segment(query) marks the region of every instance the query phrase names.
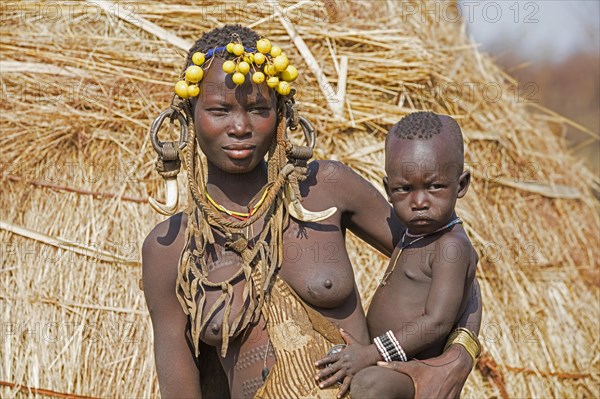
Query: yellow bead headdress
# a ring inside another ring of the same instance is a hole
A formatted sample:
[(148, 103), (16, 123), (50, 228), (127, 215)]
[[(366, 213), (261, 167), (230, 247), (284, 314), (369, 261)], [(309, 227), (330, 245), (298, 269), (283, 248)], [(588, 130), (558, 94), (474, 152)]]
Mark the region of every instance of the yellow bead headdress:
[(185, 70), (183, 78), (175, 84), (175, 92), (180, 98), (185, 99), (198, 96), (200, 92), (199, 84), (204, 76), (203, 66), (208, 62), (207, 68), (215, 54), (225, 51), (237, 57), (232, 60), (225, 61), (222, 66), (224, 72), (231, 75), (232, 81), (237, 85), (242, 85), (246, 80), (246, 76), (252, 71), (251, 80), (258, 85), (264, 82), (283, 96), (289, 95), (292, 90), (290, 83), (298, 78), (298, 71), (290, 62), (279, 46), (272, 46), (269, 40), (264, 38), (256, 41), (256, 48), (245, 48), (241, 42), (229, 42), (227, 46), (211, 49), (207, 53), (197, 52), (192, 55), (192, 64)]

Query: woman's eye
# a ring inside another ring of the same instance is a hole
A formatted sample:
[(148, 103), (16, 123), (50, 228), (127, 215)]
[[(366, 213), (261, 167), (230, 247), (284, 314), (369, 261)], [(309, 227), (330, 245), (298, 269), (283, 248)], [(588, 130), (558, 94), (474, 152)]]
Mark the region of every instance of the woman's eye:
[(225, 114), (229, 111), (225, 108), (211, 108), (207, 110), (213, 114), (222, 115), (220, 114)]
[(255, 107), (251, 109), (250, 108), (250, 112), (258, 114), (262, 114), (270, 112), (271, 108), (267, 107)]

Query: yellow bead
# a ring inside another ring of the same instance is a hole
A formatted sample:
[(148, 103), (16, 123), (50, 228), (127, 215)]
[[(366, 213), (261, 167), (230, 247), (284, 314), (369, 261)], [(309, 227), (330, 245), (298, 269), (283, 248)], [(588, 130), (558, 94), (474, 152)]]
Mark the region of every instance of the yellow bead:
[(245, 75), (246, 74), (248, 73), (250, 69), (250, 65), (247, 62), (243, 61), (237, 65), (237, 71)]
[(291, 87), (289, 83), (284, 81), (280, 81), (282, 82), (279, 82), (276, 88), (276, 91), (280, 94), (285, 96), (289, 94), (291, 90)]
[(273, 77), (268, 78), (267, 83), (267, 85), (271, 88), (276, 88), (279, 84), (279, 80), (277, 77), (271, 76)]
[(193, 54), (192, 58), (192, 62), (196, 65), (200, 66), (201, 65), (205, 62), (205, 55), (201, 52), (197, 52)]
[(233, 53), (234, 43), (228, 43), (226, 46), (226, 50), (230, 53)]
[(245, 76), (241, 73), (239, 72), (235, 72), (232, 77), (232, 81), (237, 85), (242, 85), (245, 81)]
[(233, 54), (236, 54), (234, 55), (239, 56), (243, 54), (244, 52), (244, 47), (242, 44), (238, 43), (235, 43), (233, 47)]
[(255, 72), (252, 76), (252, 81), (257, 84), (260, 84), (264, 82), (265, 80), (265, 75), (261, 72)]
[(188, 90), (188, 96), (191, 97), (195, 97), (199, 95), (200, 91), (199, 86), (195, 85), (189, 85)]
[(270, 53), (272, 57), (276, 57), (280, 55), (281, 55), (282, 51), (280, 47), (276, 46), (273, 46), (270, 51)]
[(289, 65), (289, 61), (287, 57), (284, 55), (279, 55), (274, 59), (273, 64), (274, 65), (276, 70), (279, 71), (284, 71), (287, 67)]
[(292, 65), (288, 65), (286, 69), (282, 71), (280, 75), (281, 79), (285, 81), (290, 82), (294, 81), (298, 76), (298, 72), (296, 68)]
[(261, 40), (257, 41), (256, 47), (259, 52), (263, 54), (268, 54), (272, 47), (270, 41), (267, 39), (259, 39)]
[(188, 89), (188, 85), (185, 81), (181, 80), (176, 83), (175, 87), (175, 91), (178, 96), (186, 100), (189, 96)]
[(201, 67), (194, 65), (191, 66), (187, 68), (185, 76), (187, 80), (193, 83), (196, 83), (200, 81), (203, 77), (203, 71)]
[(276, 70), (273, 64), (267, 64), (264, 68), (264, 73), (267, 75), (272, 76), (276, 74)]
[(264, 54), (260, 53), (258, 53), (254, 55), (254, 63), (257, 65), (261, 65), (265, 62), (266, 58)]
[(234, 72), (236, 68), (236, 64), (233, 61), (229, 60), (227, 61), (225, 61), (222, 66), (223, 71), (229, 74)]
[(243, 60), (249, 64), (252, 64), (254, 61), (254, 55), (250, 53), (246, 53), (243, 58)]

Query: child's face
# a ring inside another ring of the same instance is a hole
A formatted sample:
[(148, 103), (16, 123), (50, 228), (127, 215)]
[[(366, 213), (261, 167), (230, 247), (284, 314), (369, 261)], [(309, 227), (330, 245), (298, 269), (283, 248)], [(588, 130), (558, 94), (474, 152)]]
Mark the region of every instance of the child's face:
[(276, 129), (276, 94), (265, 84), (256, 84), (251, 81), (251, 74), (246, 75), (246, 83), (237, 87), (222, 69), (223, 59), (215, 58), (200, 85), (200, 92), (194, 108), (194, 123), (198, 144), (209, 161), (223, 171), (231, 173), (244, 173), (252, 171), (265, 157)]
[(399, 220), (414, 234), (429, 234), (449, 222), (453, 214), (456, 200), (464, 196), (468, 188), (470, 177), (468, 172), (463, 172), (462, 156), (458, 156), (454, 146), (440, 133), (439, 137), (424, 140), (418, 139), (403, 139), (391, 137), (386, 147), (386, 171), (387, 177), (383, 179), (389, 199)]

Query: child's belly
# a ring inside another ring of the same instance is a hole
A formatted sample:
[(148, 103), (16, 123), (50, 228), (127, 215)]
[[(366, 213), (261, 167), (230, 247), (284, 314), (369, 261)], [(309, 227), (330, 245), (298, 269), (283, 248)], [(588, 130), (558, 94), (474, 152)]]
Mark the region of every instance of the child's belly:
[(412, 321), (423, 315), (430, 287), (431, 279), (418, 271), (412, 271), (412, 274), (403, 272), (405, 271), (398, 267), (391, 276), (387, 280), (385, 286), (378, 286), (369, 307), (367, 318), (369, 325), (371, 337), (377, 336), (391, 329), (395, 331), (402, 328)]
[(424, 314), (424, 303), (418, 300), (410, 299), (403, 295), (396, 289), (388, 284), (383, 289), (379, 288), (372, 299), (367, 315), (367, 320), (369, 329), (370, 337), (373, 338), (382, 334), (389, 330), (397, 331), (404, 328), (410, 330), (416, 330), (420, 327), (411, 322)]
[[(415, 270), (405, 273), (403, 269), (397, 270), (388, 280), (384, 287), (378, 287), (369, 306), (367, 317), (368, 328), (371, 339), (381, 335), (390, 330), (395, 332), (401, 344), (410, 335), (418, 335), (424, 339), (427, 334), (434, 334), (434, 331), (429, 331), (425, 325), (417, 321), (425, 313), (425, 306), (431, 285), (431, 278), (420, 272)], [(427, 349), (415, 355), (414, 358), (423, 359), (431, 358), (441, 354), (444, 344), (443, 340), (431, 346)]]

